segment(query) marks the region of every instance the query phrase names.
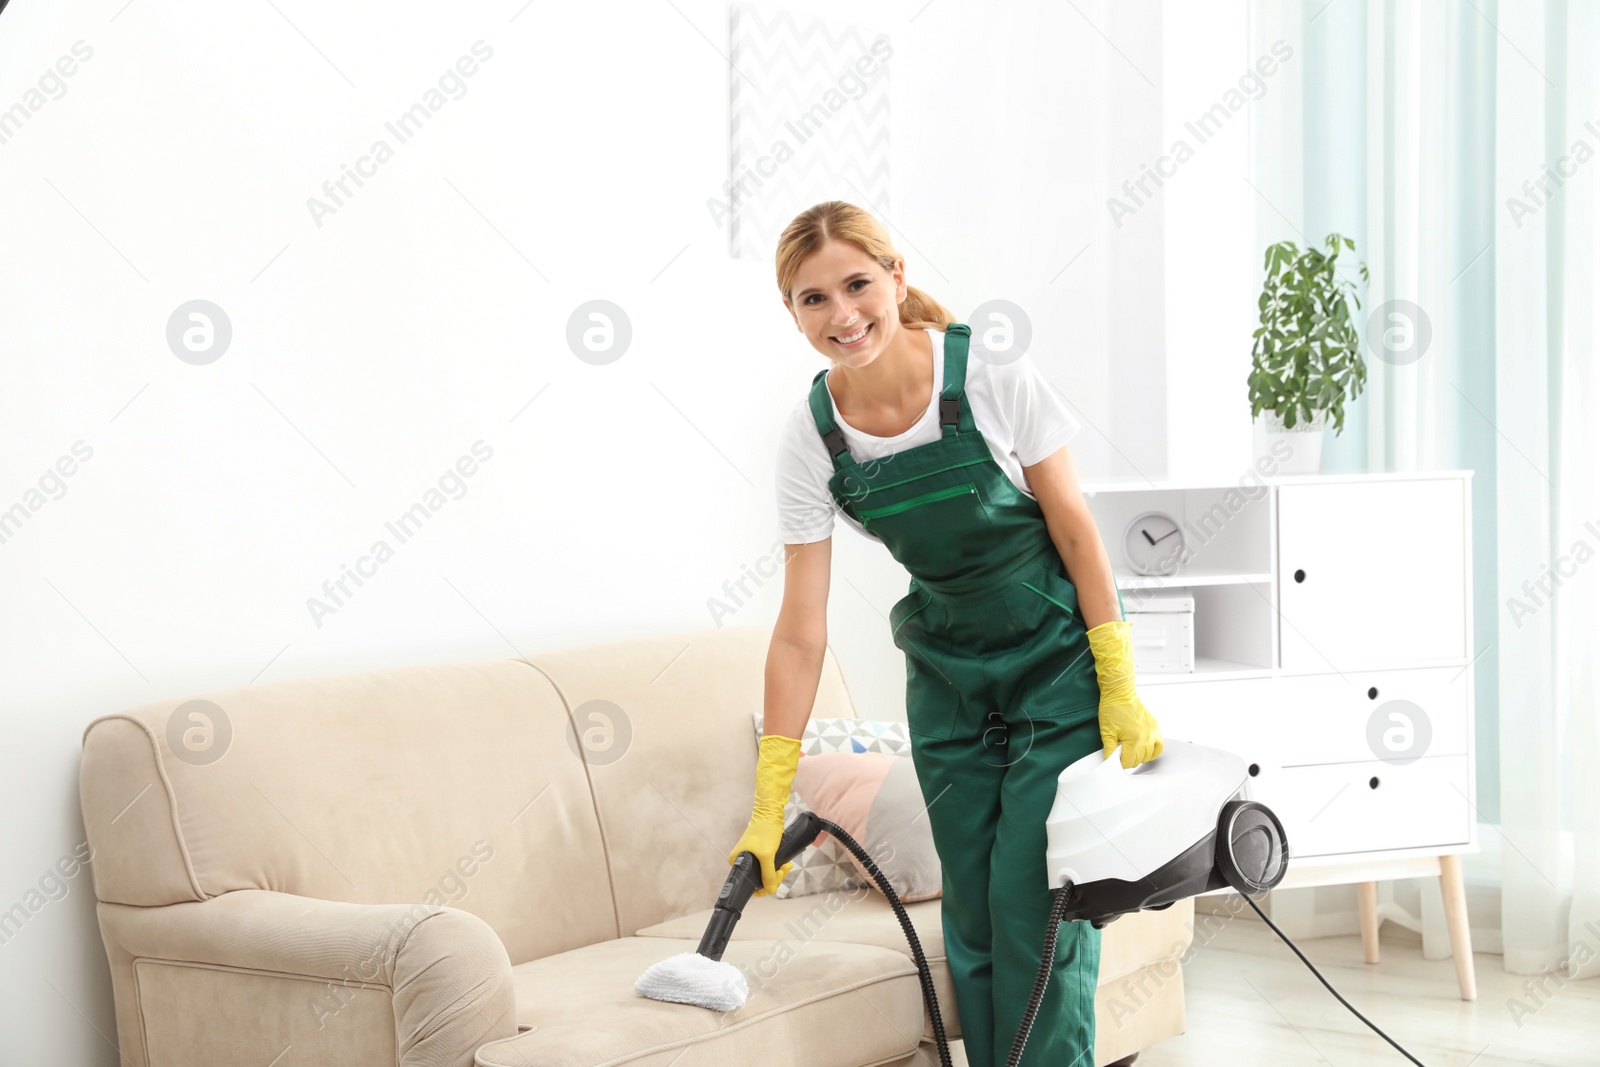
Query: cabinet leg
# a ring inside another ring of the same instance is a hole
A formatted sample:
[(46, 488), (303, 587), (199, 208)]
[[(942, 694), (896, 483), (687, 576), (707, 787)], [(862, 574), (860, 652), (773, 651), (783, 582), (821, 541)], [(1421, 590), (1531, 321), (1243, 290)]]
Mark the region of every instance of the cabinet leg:
[(1364, 959), (1367, 964), (1377, 964), (1379, 960), (1379, 922), (1377, 914), (1377, 882), (1362, 882), (1355, 885), (1358, 902), (1360, 927)]
[(1440, 886), (1462, 1000), (1476, 1000), (1475, 972), (1467, 914), (1464, 885), (1459, 855), (1440, 856)]

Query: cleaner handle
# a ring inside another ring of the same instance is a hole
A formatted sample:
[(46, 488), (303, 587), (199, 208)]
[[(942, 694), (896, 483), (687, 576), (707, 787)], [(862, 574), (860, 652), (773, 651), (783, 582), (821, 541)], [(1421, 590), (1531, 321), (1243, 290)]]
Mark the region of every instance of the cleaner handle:
[[(759, 859), (752, 853), (746, 850), (738, 856), (717, 897), (713, 914), (697, 950), (701, 955), (719, 961), (744, 907), (754, 892), (762, 886)], [(774, 856), (774, 868), (780, 868), (809, 846), (823, 830), (820, 817), (812, 812), (804, 812), (786, 828)]]
[(824, 832), (821, 817), (815, 813), (807, 811), (800, 814), (786, 829), (775, 852), (774, 867), (779, 868), (797, 856), (814, 841), (817, 836)]
[[(716, 906), (729, 908), (739, 914), (752, 894), (763, 886), (759, 862), (753, 853), (746, 851), (738, 856), (716, 902)], [(773, 863), (774, 869), (778, 869), (801, 853), (823, 830), (821, 818), (812, 811), (801, 814), (786, 828), (775, 851)]]

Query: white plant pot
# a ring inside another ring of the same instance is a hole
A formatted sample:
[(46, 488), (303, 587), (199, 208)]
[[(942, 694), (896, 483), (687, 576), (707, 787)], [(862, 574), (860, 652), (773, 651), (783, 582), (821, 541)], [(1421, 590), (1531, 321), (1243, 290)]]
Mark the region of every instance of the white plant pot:
[(1321, 469), (1322, 446), (1328, 413), (1324, 410), (1314, 410), (1312, 420), (1298, 419), (1294, 427), (1286, 429), (1281, 418), (1274, 410), (1266, 409), (1261, 412), (1257, 420), (1259, 448), (1257, 455), (1275, 466), (1277, 473), (1290, 474), (1319, 473)]

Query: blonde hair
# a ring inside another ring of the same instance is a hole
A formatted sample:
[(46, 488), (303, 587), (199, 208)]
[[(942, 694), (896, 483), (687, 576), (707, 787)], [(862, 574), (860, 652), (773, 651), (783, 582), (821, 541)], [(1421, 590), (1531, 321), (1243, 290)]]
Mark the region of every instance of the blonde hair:
[[(777, 285), (785, 299), (789, 301), (796, 276), (802, 264), (831, 238), (852, 242), (888, 272), (892, 272), (896, 262), (902, 258), (894, 248), (881, 224), (871, 214), (848, 202), (833, 200), (817, 204), (798, 215), (788, 224), (779, 240), (776, 256)], [(944, 332), (949, 324), (958, 320), (939, 301), (907, 283), (905, 300), (898, 304), (900, 325), (915, 329), (934, 329)]]

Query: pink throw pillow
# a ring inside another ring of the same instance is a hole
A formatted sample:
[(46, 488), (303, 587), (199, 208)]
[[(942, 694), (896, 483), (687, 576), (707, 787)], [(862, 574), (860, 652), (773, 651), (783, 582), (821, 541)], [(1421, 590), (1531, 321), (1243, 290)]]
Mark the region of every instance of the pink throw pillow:
[[(871, 752), (823, 752), (798, 761), (792, 789), (812, 811), (836, 823), (866, 850), (903, 903), (939, 897), (942, 889), (942, 872), (925, 810), (925, 804), (910, 756)], [(841, 846), (864, 884), (879, 888), (855, 856)]]

